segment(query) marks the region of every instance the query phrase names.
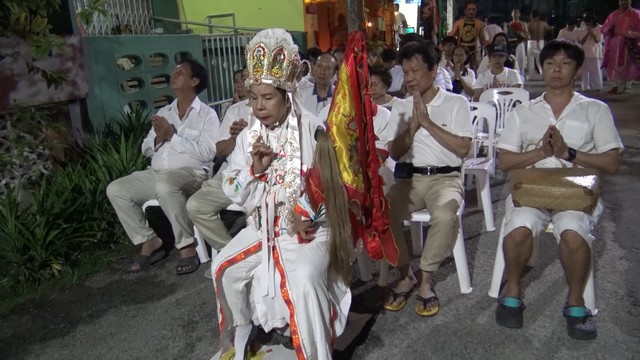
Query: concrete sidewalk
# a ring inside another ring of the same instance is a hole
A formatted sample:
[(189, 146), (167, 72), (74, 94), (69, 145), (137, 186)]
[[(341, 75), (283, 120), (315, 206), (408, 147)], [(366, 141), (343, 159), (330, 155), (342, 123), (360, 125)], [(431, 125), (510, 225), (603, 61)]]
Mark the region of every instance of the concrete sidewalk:
[[(446, 262), (436, 275), (437, 289), (442, 305), (440, 313), (434, 318), (420, 318), (413, 311), (415, 299), (411, 297), (406, 308), (398, 313), (380, 312), (380, 303), (387, 290), (376, 287), (375, 281), (354, 284), (354, 311), (376, 313), (353, 345), (335, 357), (344, 359), (640, 359), (640, 247), (637, 237), (640, 232), (640, 114), (640, 92), (637, 86), (632, 93), (619, 96), (600, 96), (612, 107), (626, 147), (619, 176), (605, 178), (603, 194), (607, 207), (597, 227), (594, 248), (599, 335), (595, 341), (584, 342), (568, 339), (561, 311), (566, 294), (566, 287), (554, 240), (550, 234), (543, 234), (539, 264), (526, 275), (525, 326), (520, 330), (509, 330), (496, 325), (494, 319), (496, 301), (487, 295), (497, 243), (498, 232), (485, 233), (483, 212), (475, 206), (475, 190), (469, 193), (463, 223), (466, 248), (474, 290), (470, 295), (460, 294), (453, 261)], [(22, 307), (0, 321), (0, 359), (209, 359), (220, 349), (212, 283), (202, 276), (209, 267), (203, 266), (196, 274), (182, 277), (175, 276), (176, 255), (141, 274), (124, 274), (130, 259), (119, 260), (112, 268), (39, 301)], [(504, 214), (504, 200), (508, 193), (504, 178), (498, 175), (491, 186), (497, 228)], [(535, 95), (542, 91), (539, 83), (528, 89)], [(413, 259), (413, 268), (418, 269), (418, 259)]]

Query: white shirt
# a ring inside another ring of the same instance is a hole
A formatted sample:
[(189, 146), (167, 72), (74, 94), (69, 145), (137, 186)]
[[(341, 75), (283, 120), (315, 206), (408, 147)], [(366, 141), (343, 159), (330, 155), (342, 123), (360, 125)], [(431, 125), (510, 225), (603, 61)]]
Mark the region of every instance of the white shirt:
[[(466, 75), (461, 75), (462, 79), (466, 82), (465, 83), (472, 87), (475, 82), (476, 78), (475, 72), (471, 69), (467, 68), (466, 71), (467, 69)], [(447, 71), (452, 79), (456, 78), (455, 77), (454, 69), (452, 68), (446, 68)], [(470, 100), (471, 100), (472, 96), (471, 96), (466, 93), (465, 94), (464, 88), (463, 88), (461, 93), (459, 94)]]
[(488, 24), (483, 30), (483, 36), (487, 43), (491, 43), (492, 42), (495, 35), (499, 33), (503, 32), (503, 30), (499, 25), (495, 24)]
[[(623, 146), (613, 120), (612, 114), (608, 106), (601, 101), (589, 98), (575, 92), (571, 100), (557, 120), (553, 114), (551, 107), (544, 99), (544, 94), (536, 99), (520, 105), (511, 112), (507, 119), (498, 144), (498, 148), (514, 152), (523, 152), (532, 150), (540, 146), (540, 141), (550, 125), (555, 125), (560, 131), (567, 145), (579, 151), (596, 154), (615, 149), (623, 150)], [(553, 167), (572, 166), (571, 164), (552, 156), (536, 163), (535, 167), (544, 168)]]
[(402, 67), (399, 65), (395, 65), (392, 69), (391, 67), (390, 73), (392, 77), (392, 82), (391, 86), (387, 89), (387, 92), (396, 92), (401, 90), (403, 85), (404, 79), (404, 73)]
[(577, 27), (573, 31), (569, 31), (566, 27), (559, 31), (557, 38), (559, 40), (564, 40), (580, 45), (579, 39), (578, 37), (580, 33)]
[(452, 89), (453, 85), (452, 84), (452, 79), (448, 72), (443, 68), (442, 67), (438, 67), (438, 68), (434, 82), (435, 85), (443, 90), (447, 91)]
[(403, 24), (407, 22), (404, 14), (398, 11), (395, 11), (394, 14), (395, 16), (394, 31), (398, 31), (398, 30)]
[(497, 75), (492, 74), (490, 70), (484, 72), (479, 74), (476, 80), (473, 84), (472, 89), (481, 89), (486, 90), (492, 87), (494, 76), (496, 76), (502, 87), (521, 87), (523, 82), (521, 76), (517, 70), (511, 69), (505, 67), (501, 73)]
[(219, 136), (218, 141), (228, 140), (231, 137), (230, 130), (231, 125), (236, 121), (243, 119), (249, 124), (246, 126), (251, 126), (251, 122), (256, 118), (251, 115), (251, 107), (247, 99), (232, 105), (228, 109), (224, 117), (219, 129)]
[(196, 96), (186, 112), (182, 120), (179, 117), (177, 99), (170, 104), (160, 109), (156, 115), (166, 118), (168, 122), (176, 128), (177, 132), (169, 141), (161, 144), (156, 147), (154, 143), (156, 134), (152, 127), (141, 146), (142, 154), (152, 158), (151, 165), (152, 169), (156, 171), (183, 168), (199, 168), (212, 161), (216, 153), (215, 145), (218, 140), (220, 123), (216, 112), (204, 103)]
[[(585, 53), (585, 57), (590, 58), (602, 58), (602, 47), (601, 43), (602, 41), (601, 26), (597, 24), (592, 30), (593, 33), (598, 40), (597, 42), (590, 37), (581, 45)], [(577, 38), (579, 42), (587, 33), (587, 28), (585, 27), (584, 29), (576, 30), (578, 34)]]
[[(472, 138), (472, 130), (471, 115), (468, 102), (463, 96), (440, 90), (430, 103), (426, 105), (429, 116), (435, 123), (443, 129), (455, 135)], [(412, 144), (408, 152), (398, 162), (412, 162), (414, 166), (420, 167), (433, 166), (461, 166), (463, 160), (442, 146), (433, 137), (427, 130), (421, 128), (416, 133)], [(413, 107), (413, 98), (409, 97), (398, 102), (392, 109), (387, 126), (379, 138), (393, 140), (407, 129), (412, 119)]]
[(402, 100), (400, 99), (392, 96), (390, 100), (387, 103), (380, 105), (390, 111), (396, 103), (397, 103)]
[[(329, 107), (331, 103), (333, 94), (335, 90), (334, 86), (330, 84), (328, 95), (326, 99), (320, 100), (319, 101), (318, 96), (316, 93), (316, 85), (313, 86), (301, 88), (297, 90), (301, 106), (302, 106), (312, 114), (315, 116), (319, 117), (319, 115), (325, 107)], [(326, 123), (326, 118), (320, 120)]]

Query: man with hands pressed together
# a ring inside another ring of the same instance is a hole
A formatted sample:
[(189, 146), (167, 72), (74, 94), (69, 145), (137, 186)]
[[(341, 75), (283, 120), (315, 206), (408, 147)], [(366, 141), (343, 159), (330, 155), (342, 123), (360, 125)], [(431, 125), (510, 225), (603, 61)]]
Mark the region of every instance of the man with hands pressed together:
[[(551, 168), (576, 166), (596, 169), (605, 174), (613, 174), (617, 172), (623, 147), (610, 110), (604, 103), (583, 96), (573, 91), (573, 85), (584, 60), (584, 51), (576, 44), (556, 40), (547, 44), (541, 51), (540, 58), (546, 91), (543, 95), (516, 108), (507, 120), (499, 144), (501, 170), (506, 171), (534, 166), (538, 168)], [(591, 232), (603, 210), (601, 199), (591, 214), (580, 211), (556, 211), (526, 207), (515, 207), (510, 194), (506, 201), (503, 248), (506, 266), (505, 271), (507, 281), (496, 310), (496, 320), (499, 325), (511, 328), (522, 328), (524, 305), (520, 280), (525, 266), (533, 251), (534, 239), (552, 221), (554, 238), (558, 241), (560, 258), (569, 290), (563, 312), (567, 322), (568, 335), (575, 339), (594, 339), (597, 335), (596, 327), (584, 302), (583, 294), (591, 265), (591, 244), (594, 238)]]
[[(207, 243), (214, 249), (219, 250), (230, 241), (231, 237), (219, 216), (220, 212), (233, 203), (222, 191), (223, 171), (228, 167), (226, 160), (217, 171), (214, 177), (204, 182), (201, 189), (191, 196), (187, 203), (187, 211), (190, 219), (198, 229)], [(250, 125), (247, 121), (251, 121), (251, 109), (248, 98), (230, 106), (225, 115), (219, 129), (219, 140), (216, 144), (216, 158), (224, 159), (232, 152), (236, 144), (236, 138), (244, 128)]]
[[(392, 110), (387, 128), (381, 138), (393, 139), (388, 145), (389, 155), (396, 161), (395, 182), (386, 195), (390, 205), (390, 226), (400, 252), (398, 267), (402, 278), (383, 305), (387, 310), (398, 311), (404, 308), (412, 291), (417, 289), (416, 313), (421, 316), (432, 316), (438, 313), (440, 305), (432, 284), (432, 275), (452, 250), (460, 225), (456, 214), (462, 202), (464, 193), (460, 174), (463, 158), (469, 152), (472, 135), (471, 117), (468, 102), (464, 97), (447, 92), (434, 85), (439, 59), (433, 43), (411, 42), (400, 49), (399, 58), (403, 68), (405, 83), (409, 92), (413, 97), (400, 101)], [(430, 227), (420, 263), (421, 277), (419, 284), (409, 269), (409, 255), (402, 229), (403, 221), (409, 219), (410, 213), (427, 208), (431, 216)]]
[(110, 183), (107, 189), (107, 195), (125, 231), (134, 244), (142, 244), (140, 253), (129, 269), (132, 273), (141, 271), (167, 256), (161, 240), (147, 224), (141, 206), (148, 200), (157, 199), (171, 224), (180, 258), (176, 270), (177, 275), (188, 274), (198, 269), (199, 265), (192, 225), (187, 216), (186, 207), (187, 197), (197, 191), (206, 176), (206, 172), (203, 168), (214, 158), (216, 151), (215, 145), (218, 134), (219, 122), (215, 111), (199, 100), (197, 94), (207, 88), (207, 76), (205, 68), (195, 60), (184, 60), (171, 74), (170, 85), (176, 96), (176, 100), (161, 109), (151, 118), (152, 128), (140, 147), (144, 155), (151, 157), (151, 167), (142, 171), (138, 171)]

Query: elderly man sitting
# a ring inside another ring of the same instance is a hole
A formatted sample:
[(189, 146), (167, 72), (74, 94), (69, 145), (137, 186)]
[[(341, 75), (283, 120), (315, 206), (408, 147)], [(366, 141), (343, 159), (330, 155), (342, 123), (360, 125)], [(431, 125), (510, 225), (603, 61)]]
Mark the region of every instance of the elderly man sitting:
[(191, 273), (198, 269), (199, 265), (192, 225), (187, 215), (186, 208), (187, 197), (199, 189), (206, 176), (206, 172), (203, 167), (214, 158), (216, 150), (215, 146), (218, 135), (219, 121), (215, 111), (199, 100), (197, 94), (207, 87), (207, 76), (205, 68), (194, 60), (184, 60), (171, 74), (170, 85), (176, 96), (176, 100), (159, 110), (157, 115), (152, 116), (152, 127), (142, 144), (142, 151), (144, 155), (151, 157), (151, 167), (142, 171), (138, 171), (110, 183), (107, 189), (107, 195), (122, 225), (131, 241), (136, 245), (142, 244), (140, 254), (134, 261), (129, 270), (137, 273), (166, 257), (162, 241), (147, 224), (140, 205), (151, 199), (158, 199), (161, 207), (171, 223), (180, 257), (176, 270), (178, 275)]

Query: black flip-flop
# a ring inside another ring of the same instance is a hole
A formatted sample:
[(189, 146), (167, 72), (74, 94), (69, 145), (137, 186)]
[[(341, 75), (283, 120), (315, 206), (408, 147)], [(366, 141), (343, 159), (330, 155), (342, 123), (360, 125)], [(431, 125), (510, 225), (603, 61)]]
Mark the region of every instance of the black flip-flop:
[(177, 266), (176, 267), (176, 275), (184, 275), (189, 274), (194, 272), (198, 269), (200, 265), (200, 261), (197, 254), (189, 257), (180, 258)]
[[(434, 289), (432, 288), (433, 295), (426, 298), (416, 294), (417, 301), (415, 309), (415, 312), (419, 315), (423, 317), (429, 317), (434, 316), (438, 313), (440, 308), (440, 304), (439, 299)], [(421, 309), (419, 309), (419, 305), (423, 305)], [(428, 310), (428, 308), (432, 308)]]
[(580, 340), (591, 340), (597, 338), (597, 329), (595, 324), (592, 319), (592, 315), (590, 310), (583, 306), (568, 306), (568, 305), (563, 308), (563, 314), (566, 318), (568, 335), (573, 339)]
[(501, 297), (498, 301), (498, 305), (496, 311), (496, 323), (504, 327), (518, 329), (523, 327), (523, 312), (525, 308), (524, 302), (520, 298), (514, 297)]
[(133, 263), (138, 265), (138, 269), (133, 269), (129, 268), (129, 272), (134, 273), (138, 273), (144, 271), (156, 263), (167, 257), (167, 253), (162, 246), (155, 250), (149, 255), (140, 255), (134, 259)]

